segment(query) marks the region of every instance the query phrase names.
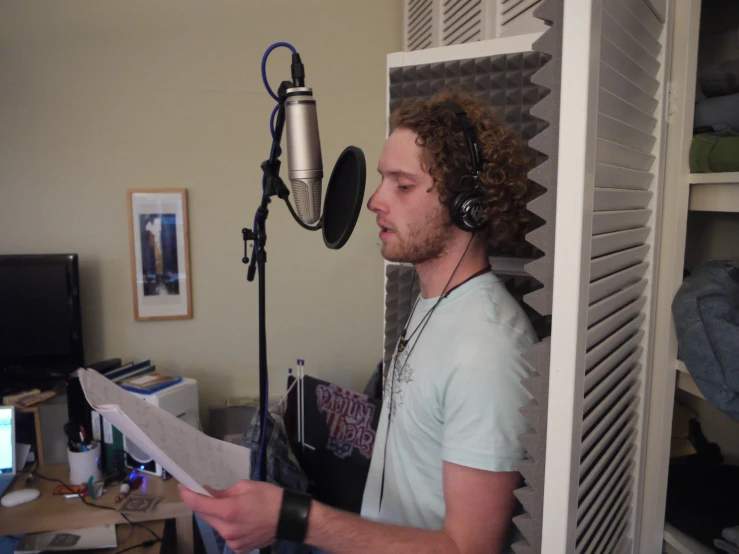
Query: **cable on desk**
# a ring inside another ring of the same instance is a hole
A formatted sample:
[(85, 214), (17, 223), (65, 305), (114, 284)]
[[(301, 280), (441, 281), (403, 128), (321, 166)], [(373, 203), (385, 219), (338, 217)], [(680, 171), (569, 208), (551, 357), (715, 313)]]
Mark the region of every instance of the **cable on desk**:
[(139, 548), (147, 548), (154, 545), (158, 541), (154, 540), (148, 540), (139, 544), (128, 547), (122, 550), (118, 551), (118, 554), (120, 554)]
[[(133, 522), (124, 512), (119, 512), (115, 507), (98, 505), (90, 502), (79, 492), (76, 492), (77, 496), (87, 505), (93, 507), (106, 510), (110, 510), (118, 512), (128, 523), (133, 530), (133, 526), (138, 526), (149, 532), (154, 538), (153, 540), (148, 540), (133, 546), (125, 549), (118, 554), (137, 548), (150, 546), (158, 542), (162, 542), (163, 539), (156, 534), (152, 529), (139, 522)], [(70, 493), (74, 493), (70, 485), (56, 478), (50, 478), (42, 475), (36, 471), (32, 471), (33, 475), (43, 480), (59, 483), (70, 491)], [(132, 531), (126, 539), (128, 540), (132, 534)]]

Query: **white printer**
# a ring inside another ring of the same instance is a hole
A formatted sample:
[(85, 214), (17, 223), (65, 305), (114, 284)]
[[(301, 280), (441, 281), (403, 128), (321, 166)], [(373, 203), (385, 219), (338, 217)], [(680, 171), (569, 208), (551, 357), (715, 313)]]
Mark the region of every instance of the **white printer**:
[[(140, 398), (176, 416), (199, 430), (202, 430), (199, 418), (198, 389), (196, 379), (184, 378), (180, 382), (150, 394), (132, 393)], [(162, 477), (162, 467), (132, 441), (124, 436), (123, 443), (126, 454), (125, 459), (125, 465), (143, 472)]]

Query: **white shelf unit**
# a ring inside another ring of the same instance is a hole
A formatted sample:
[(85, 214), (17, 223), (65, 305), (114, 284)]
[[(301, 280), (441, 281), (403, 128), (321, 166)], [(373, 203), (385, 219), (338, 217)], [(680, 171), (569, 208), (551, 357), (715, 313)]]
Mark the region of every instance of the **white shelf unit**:
[(739, 212), (739, 172), (731, 172), (727, 173), (709, 173), (689, 174), (690, 191), (689, 210), (694, 211), (731, 212), (735, 213)]
[(682, 361), (677, 361), (677, 372), (676, 384), (677, 388), (697, 397), (705, 400), (705, 396), (700, 391), (691, 375), (689, 373), (685, 365)]
[(665, 524), (664, 541), (664, 550), (665, 554), (715, 554), (714, 550), (705, 546), (691, 538), (669, 524)]
[[(683, 273), (686, 266), (686, 246), (697, 239), (690, 240), (688, 218), (695, 217), (711, 220), (733, 218), (732, 212), (739, 214), (739, 172), (694, 174), (689, 171), (689, 154), (693, 133), (693, 127), (700, 25), (701, 0), (679, 0), (671, 3), (673, 31), (670, 76), (671, 107), (668, 121), (667, 142), (664, 160), (665, 176), (662, 204), (663, 213), (661, 232), (654, 343), (645, 463), (644, 498), (654, 499), (654, 504), (642, 513), (637, 552), (663, 552), (686, 554), (698, 554), (708, 550), (665, 522), (666, 497), (670, 458), (670, 443), (674, 405), (678, 390), (691, 396), (682, 396), (690, 403), (712, 413), (712, 420), (703, 427), (715, 425), (717, 420), (730, 427), (733, 422), (710, 405), (698, 388), (683, 362), (677, 359), (677, 341), (671, 307), (675, 295), (683, 281)], [(736, 230), (717, 234), (706, 233), (696, 240), (720, 241), (724, 249), (711, 248), (715, 243), (702, 245), (700, 252), (690, 252), (695, 261), (703, 261), (717, 250), (732, 251), (739, 258), (739, 240), (731, 247), (732, 236), (739, 236), (739, 215)], [(737, 450), (736, 439), (724, 432), (717, 441), (721, 447)], [(724, 212), (713, 216), (709, 213), (689, 215), (694, 212)]]

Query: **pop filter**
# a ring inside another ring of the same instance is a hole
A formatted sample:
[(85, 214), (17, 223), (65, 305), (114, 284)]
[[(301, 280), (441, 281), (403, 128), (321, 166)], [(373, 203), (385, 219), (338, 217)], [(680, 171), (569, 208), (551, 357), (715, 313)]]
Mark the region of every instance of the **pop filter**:
[(365, 157), (361, 149), (350, 145), (341, 153), (333, 170), (327, 186), (323, 212), (323, 236), (326, 246), (331, 249), (339, 249), (347, 242), (356, 224), (362, 206), (366, 179), (366, 166)]

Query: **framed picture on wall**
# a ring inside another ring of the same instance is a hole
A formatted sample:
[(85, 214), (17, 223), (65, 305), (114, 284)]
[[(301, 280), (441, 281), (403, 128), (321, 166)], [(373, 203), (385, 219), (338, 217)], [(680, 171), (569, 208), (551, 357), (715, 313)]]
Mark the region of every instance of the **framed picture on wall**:
[(134, 311), (135, 321), (186, 319), (192, 318), (191, 278), (189, 256), (189, 242), (187, 212), (187, 189), (130, 189), (128, 194), (130, 245)]

